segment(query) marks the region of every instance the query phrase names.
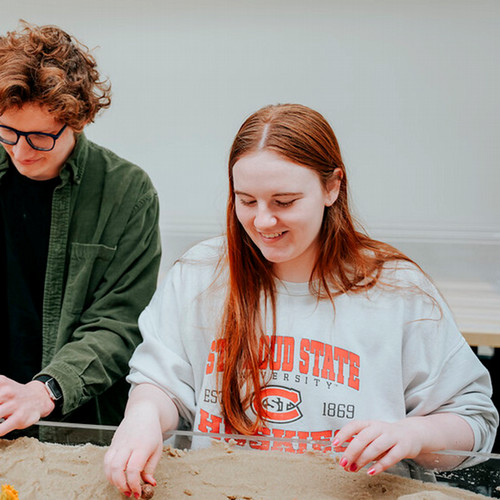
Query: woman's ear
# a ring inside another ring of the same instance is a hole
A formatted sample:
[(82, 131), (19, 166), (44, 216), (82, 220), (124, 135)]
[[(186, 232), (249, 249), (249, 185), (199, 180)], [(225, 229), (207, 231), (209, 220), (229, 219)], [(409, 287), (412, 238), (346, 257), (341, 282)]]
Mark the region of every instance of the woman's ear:
[(331, 206), (334, 204), (338, 197), (343, 177), (343, 172), (340, 168), (336, 168), (333, 173), (329, 180), (327, 181), (326, 186), (325, 206)]

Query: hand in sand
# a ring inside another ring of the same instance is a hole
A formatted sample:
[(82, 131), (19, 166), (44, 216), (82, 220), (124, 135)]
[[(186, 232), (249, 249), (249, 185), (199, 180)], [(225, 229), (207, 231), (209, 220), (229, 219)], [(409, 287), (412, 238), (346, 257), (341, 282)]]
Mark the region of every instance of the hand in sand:
[(158, 419), (146, 412), (141, 415), (129, 414), (122, 422), (115, 433), (111, 445), (104, 458), (105, 473), (109, 481), (127, 496), (133, 496), (140, 499), (142, 480), (156, 487), (156, 482), (153, 476), (154, 471), (161, 456), (163, 445), (162, 433)]
[(26, 428), (34, 424), (44, 417), (48, 416), (54, 410), (55, 405), (43, 383), (39, 381), (32, 381), (26, 384), (21, 384), (0, 374), (0, 437), (13, 430)]
[(124, 419), (116, 431), (109, 449), (106, 453), (104, 460), (104, 470), (109, 481), (125, 495), (140, 498), (142, 481), (156, 487), (156, 482), (153, 476), (154, 471), (161, 457), (163, 446), (163, 432), (177, 427), (179, 417), (177, 409), (171, 399), (158, 387), (148, 384), (140, 384), (133, 389), (128, 401)]
[[(348, 424), (339, 431), (333, 444), (337, 451), (342, 451), (340, 446), (350, 440), (340, 461), (340, 465), (347, 471), (356, 472), (368, 464), (373, 463), (366, 472), (370, 475), (374, 475), (384, 471), (406, 458), (412, 458), (423, 466), (431, 466), (435, 459), (430, 452), (446, 449), (471, 450), (474, 442), (472, 430), (466, 421), (457, 415), (443, 413), (417, 417), (409, 417), (399, 421), (391, 423), (379, 421), (355, 421)], [(447, 460), (443, 457), (442, 461), (443, 468), (455, 467), (464, 458), (454, 456)]]

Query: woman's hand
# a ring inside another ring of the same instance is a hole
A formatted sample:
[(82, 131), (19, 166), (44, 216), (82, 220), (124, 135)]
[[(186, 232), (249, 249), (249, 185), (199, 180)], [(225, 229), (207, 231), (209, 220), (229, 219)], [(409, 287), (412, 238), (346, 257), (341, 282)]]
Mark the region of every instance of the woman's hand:
[(115, 433), (111, 445), (104, 458), (104, 469), (108, 480), (127, 496), (140, 497), (142, 480), (155, 486), (156, 484), (153, 475), (155, 469), (161, 456), (163, 445), (162, 434), (158, 419), (144, 412), (142, 416), (128, 416), (124, 419)]
[[(474, 442), (472, 430), (465, 420), (456, 415), (443, 413), (419, 417), (409, 417), (393, 423), (378, 421), (357, 421), (349, 423), (339, 431), (333, 444), (337, 451), (342, 451), (340, 447), (344, 442), (349, 442), (339, 463), (345, 470), (354, 472), (373, 462), (366, 473), (373, 475), (383, 472), (403, 459), (411, 458), (425, 466), (432, 467), (436, 457), (428, 454), (434, 451), (446, 449), (471, 450)], [(462, 461), (463, 457), (447, 457), (443, 456), (440, 460), (440, 467), (453, 467)]]
[(116, 431), (111, 444), (104, 458), (104, 471), (110, 483), (117, 487), (123, 494), (137, 498), (141, 496), (141, 481), (157, 486), (153, 474), (162, 455), (163, 445), (163, 432), (177, 427), (178, 415), (177, 409), (171, 399), (157, 387), (147, 384), (142, 384), (133, 389), (128, 402), (124, 419)]

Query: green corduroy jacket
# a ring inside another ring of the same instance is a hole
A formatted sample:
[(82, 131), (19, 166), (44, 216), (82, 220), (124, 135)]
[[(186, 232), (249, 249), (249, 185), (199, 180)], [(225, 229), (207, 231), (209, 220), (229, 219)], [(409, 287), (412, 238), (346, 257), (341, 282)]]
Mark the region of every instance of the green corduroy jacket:
[[(90, 423), (116, 425), (121, 420), (128, 393), (128, 385), (124, 379), (128, 371), (129, 358), (141, 339), (137, 323), (138, 316), (148, 303), (156, 287), (161, 252), (158, 196), (148, 176), (138, 167), (88, 140), (84, 134), (80, 134), (73, 151), (60, 172), (61, 183), (56, 187), (53, 196), (50, 235), (43, 301), (43, 346), (41, 374), (50, 375), (58, 381), (63, 393), (62, 419)], [(8, 168), (13, 168), (4, 149), (0, 147), (0, 182)]]

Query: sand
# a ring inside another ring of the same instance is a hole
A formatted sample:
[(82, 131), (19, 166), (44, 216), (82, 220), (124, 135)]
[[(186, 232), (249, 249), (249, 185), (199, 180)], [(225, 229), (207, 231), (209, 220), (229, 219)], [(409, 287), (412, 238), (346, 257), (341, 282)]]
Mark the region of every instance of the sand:
[[(433, 484), (386, 474), (371, 477), (364, 473), (346, 473), (332, 458), (317, 452), (299, 455), (281, 452), (244, 450), (226, 443), (196, 451), (183, 451), (166, 446), (155, 476), (158, 484), (155, 489), (154, 500), (168, 499), (239, 500), (290, 500), (297, 499), (416, 500), (478, 499), (486, 497), (443, 485)], [(23, 437), (12, 441), (0, 440), (0, 484), (10, 484), (18, 491), (20, 500), (71, 500), (126, 499), (105, 478), (102, 464), (106, 448), (89, 444), (76, 446), (43, 443), (34, 438)]]

